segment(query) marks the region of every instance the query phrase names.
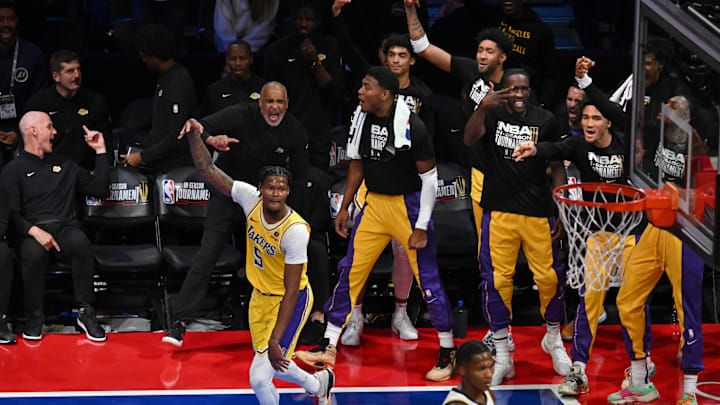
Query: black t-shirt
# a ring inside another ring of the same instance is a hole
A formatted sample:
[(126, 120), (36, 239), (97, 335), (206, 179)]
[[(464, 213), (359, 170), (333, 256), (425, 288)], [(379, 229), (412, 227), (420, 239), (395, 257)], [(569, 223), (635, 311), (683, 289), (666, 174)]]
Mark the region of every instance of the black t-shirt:
[[(490, 92), (490, 82), (483, 77), (480, 73), (475, 59), (462, 57), (452, 56), (451, 61), (451, 74), (460, 80), (461, 84), (461, 105), (466, 122), (485, 96)], [(470, 160), (473, 167), (484, 172), (484, 165), (479, 148), (479, 144), (469, 148), (470, 152)], [(500, 88), (500, 85), (496, 83), (494, 88)]]
[(97, 93), (84, 87), (80, 88), (74, 97), (67, 99), (61, 96), (54, 85), (33, 95), (26, 104), (26, 111), (42, 111), (49, 114), (57, 133), (52, 141), (53, 147), (53, 152), (67, 157), (89, 170), (94, 169), (95, 159), (95, 153), (85, 142), (83, 125), (103, 133), (106, 146), (109, 151), (113, 146), (112, 133), (108, 108), (104, 99)]
[(422, 121), (412, 113), (410, 117), (410, 125), (411, 147), (405, 150), (395, 150), (394, 156), (388, 153), (385, 148), (395, 148), (387, 143), (395, 137), (390, 135), (393, 130), (391, 116), (379, 118), (368, 113), (363, 130), (361, 142), (370, 142), (370, 154), (362, 158), (364, 176), (366, 185), (369, 191), (390, 195), (400, 195), (419, 191), (421, 187), (421, 182), (417, 171), (416, 162), (435, 158), (431, 140)]
[(537, 144), (537, 157), (547, 160), (568, 160), (575, 164), (580, 172), (580, 176), (583, 182), (607, 182), (627, 184), (627, 171), (625, 167), (625, 147), (620, 137), (612, 136), (611, 144), (604, 148), (598, 148), (591, 143), (586, 142), (583, 136), (570, 136), (557, 143), (543, 142)]
[(265, 84), (265, 80), (255, 74), (251, 74), (250, 78), (245, 81), (238, 80), (228, 76), (224, 77), (208, 86), (202, 97), (199, 115), (204, 116), (217, 112), (232, 105), (241, 103), (256, 102), (260, 97), (261, 88)]
[(516, 163), (512, 157), (512, 152), (520, 142), (531, 141), (536, 143), (546, 141), (554, 142), (558, 140), (557, 128), (552, 114), (527, 103), (525, 117), (508, 114), (504, 106), (486, 111), (485, 124), (486, 132), (479, 142), (486, 169), (481, 205), (487, 209), (539, 217), (549, 217), (553, 215), (553, 205), (550, 186), (546, 173), (547, 160), (536, 156)]
[(682, 184), (685, 176), (685, 169), (688, 152), (688, 145), (687, 138), (679, 142), (669, 139), (666, 135), (662, 145), (656, 149), (653, 159), (654, 169), (651, 175), (656, 176), (658, 172), (658, 167), (662, 166), (662, 175), (663, 181), (669, 181), (678, 184)]
[(434, 127), (434, 116), (433, 93), (431, 89), (421, 80), (415, 77), (411, 76), (409, 86), (398, 90), (398, 101), (404, 102), (410, 109), (414, 113), (422, 120), (428, 133), (431, 138)]
[(221, 152), (216, 162), (217, 166), (227, 173), (231, 178), (253, 184), (258, 184), (258, 173), (263, 166), (276, 165), (288, 168), (291, 172), (292, 180), (289, 204), (300, 213), (304, 214), (305, 191), (308, 174), (309, 160), (307, 146), (307, 136), (301, 124), (290, 113), (286, 113), (280, 124), (276, 127), (269, 126), (263, 117), (258, 103), (246, 103), (231, 106), (200, 120), (204, 127), (206, 136), (224, 134), (239, 140), (239, 143), (230, 145), (230, 151)]
[(13, 222), (19, 234), (26, 235), (29, 228), (40, 222), (51, 220), (65, 222), (69, 222), (75, 219), (75, 201), (76, 192), (97, 197), (103, 197), (108, 193), (109, 172), (108, 157), (104, 154), (96, 155), (95, 172), (92, 174), (78, 165), (73, 161), (57, 154), (50, 154), (41, 159), (35, 155), (22, 151), (19, 156), (8, 164), (2, 172), (2, 181), (7, 187), (9, 206)]
[[(37, 46), (30, 42), (18, 37), (19, 43), (18, 56), (12, 93), (15, 100), (17, 118), (0, 120), (0, 130), (7, 131), (16, 131), (20, 116), (25, 110), (25, 106), (31, 95), (47, 87), (48, 79), (48, 73), (46, 59), (42, 52)], [(5, 95), (10, 93), (10, 82), (15, 46), (7, 48), (0, 47), (0, 94)]]
[(151, 166), (161, 171), (176, 167), (193, 165), (188, 142), (183, 139), (177, 140), (178, 135), (184, 124), (196, 110), (196, 97), (194, 85), (191, 77), (187, 70), (180, 64), (176, 64), (160, 75), (153, 100), (152, 128), (146, 139), (141, 155), (144, 164)]

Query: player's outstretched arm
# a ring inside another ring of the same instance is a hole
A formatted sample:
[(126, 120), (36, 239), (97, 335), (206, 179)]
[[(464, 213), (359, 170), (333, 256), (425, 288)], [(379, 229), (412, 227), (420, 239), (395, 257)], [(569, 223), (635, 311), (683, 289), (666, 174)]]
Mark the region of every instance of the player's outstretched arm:
[(440, 69), (446, 72), (451, 72), (451, 62), (452, 56), (444, 50), (434, 45), (430, 44), (417, 14), (416, 6), (419, 6), (419, 0), (405, 0), (405, 6), (408, 29), (413, 47), (416, 53)]
[(281, 348), (279, 343), (291, 318), (299, 296), (299, 288), (303, 264), (289, 264), (285, 263), (284, 280), (285, 293), (281, 301), (277, 318), (268, 343), (268, 353), (271, 364), (274, 369), (280, 371), (287, 369), (288, 365), (287, 361), (283, 357)]
[(207, 148), (200, 137), (200, 134), (194, 130), (190, 130), (185, 135), (188, 140), (195, 165), (199, 170), (201, 175), (218, 191), (228, 196), (231, 196), (233, 181), (231, 178), (216, 166), (214, 164)]

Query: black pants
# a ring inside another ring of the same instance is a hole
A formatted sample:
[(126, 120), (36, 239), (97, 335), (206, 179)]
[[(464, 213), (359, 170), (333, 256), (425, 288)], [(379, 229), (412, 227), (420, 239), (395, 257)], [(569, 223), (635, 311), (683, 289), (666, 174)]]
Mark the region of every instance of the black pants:
[(67, 224), (57, 223), (38, 226), (52, 235), (60, 247), (61, 252), (57, 252), (54, 247), (49, 252), (32, 237), (25, 238), (22, 242), (21, 249), (22, 272), (24, 285), (25, 305), (25, 311), (42, 311), (45, 282), (45, 275), (50, 257), (59, 258), (63, 256), (71, 259), (74, 290), (76, 302), (80, 304), (94, 304), (95, 298), (93, 286), (94, 260), (89, 240), (83, 231), (75, 224)]
[(7, 314), (9, 309), (9, 304), (13, 279), (13, 269), (11, 257), (7, 242), (3, 241), (0, 241), (0, 314)]
[(186, 323), (192, 322), (197, 315), (201, 303), (207, 292), (212, 273), (230, 235), (231, 225), (239, 223), (244, 216), (242, 208), (228, 197), (213, 190), (208, 205), (208, 214), (204, 224), (204, 228), (199, 250), (193, 259), (180, 291), (174, 302), (172, 320), (180, 320)]

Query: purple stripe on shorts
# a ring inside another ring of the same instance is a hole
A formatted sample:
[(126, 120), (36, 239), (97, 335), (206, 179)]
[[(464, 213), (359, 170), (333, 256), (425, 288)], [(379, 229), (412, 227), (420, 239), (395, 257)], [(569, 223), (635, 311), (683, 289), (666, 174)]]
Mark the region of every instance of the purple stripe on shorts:
[(489, 230), (492, 218), (492, 211), (486, 209), (483, 213), (481, 223), (481, 245), (479, 257), (481, 273), (481, 279), (482, 293), (481, 300), (484, 316), (492, 331), (494, 331), (505, 328), (510, 324), (511, 320), (510, 312), (495, 286), (494, 281), (494, 267), (492, 261), (489, 238), (491, 234)]
[(298, 337), (300, 332), (304, 325), (304, 321), (307, 316), (310, 309), (309, 287), (307, 287), (302, 290), (300, 290), (296, 304), (291, 317), (279, 342), (281, 348), (283, 353), (287, 353), (290, 348)]

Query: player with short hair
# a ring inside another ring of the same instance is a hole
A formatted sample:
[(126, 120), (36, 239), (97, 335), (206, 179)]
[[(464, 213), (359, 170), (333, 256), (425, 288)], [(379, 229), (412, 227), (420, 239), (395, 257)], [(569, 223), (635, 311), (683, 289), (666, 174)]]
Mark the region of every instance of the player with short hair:
[[(413, 272), (423, 294), (433, 324), (438, 332), (440, 347), (438, 362), (426, 375), (428, 380), (441, 381), (449, 379), (455, 350), (451, 322), (451, 309), (440, 278), (436, 260), (436, 247), (431, 216), (437, 190), (437, 173), (432, 145), (422, 122), (404, 104), (395, 101), (399, 85), (396, 75), (387, 68), (378, 66), (369, 69), (358, 92), (359, 104), (352, 121), (347, 151), (351, 159), (344, 196), (354, 196), (364, 178), (368, 191), (351, 233), (347, 254), (338, 265), (339, 279), (325, 307), (328, 323), (323, 340), (319, 346), (307, 352), (297, 352), (297, 358), (309, 365), (334, 365), (339, 337), (351, 314), (375, 262), (392, 238), (396, 238), (407, 252)], [(348, 237), (347, 224), (352, 198), (345, 198), (342, 203), (335, 221), (335, 231), (343, 237)]]
[[(522, 69), (512, 69), (505, 72), (502, 82), (503, 89), (489, 92), (482, 100), (466, 125), (464, 139), (466, 146), (476, 145), (484, 160), (486, 169), (481, 203), (483, 210), (481, 224), (480, 260), (483, 313), (493, 332), (496, 351), (496, 364), (492, 383), (497, 385), (514, 376), (514, 365), (509, 353), (508, 327), (512, 316), (511, 307), (514, 275), (518, 253), (522, 245), (539, 292), (541, 314), (547, 323), (547, 331), (541, 342), (542, 349), (552, 357), (554, 370), (561, 375), (568, 375), (571, 365), (560, 336), (565, 285), (565, 268), (558, 259), (558, 248), (553, 242), (553, 234), (557, 235), (559, 223), (553, 217), (553, 205), (550, 186), (546, 173), (548, 161), (537, 156), (516, 163), (512, 157), (513, 150), (522, 142), (556, 141), (558, 136), (554, 118), (551, 113), (527, 103), (530, 93), (530, 76)], [(549, 161), (554, 186), (566, 184), (566, 177), (562, 161)]]
[(462, 344), (457, 351), (455, 359), (455, 365), (453, 371), (453, 376), (458, 374), (462, 376), (462, 381), (457, 387), (453, 387), (444, 400), (443, 405), (467, 405), (471, 404), (494, 405), (494, 395), (490, 388), (495, 362), (491, 354), (490, 348), (481, 341), (473, 340), (469, 340)]
[(259, 174), (259, 189), (245, 182), (234, 181), (214, 164), (207, 148), (195, 127), (186, 132), (195, 164), (204, 178), (219, 192), (230, 197), (243, 208), (247, 219), (246, 236), (246, 271), (248, 280), (253, 287), (249, 310), (249, 322), (255, 355), (250, 368), (250, 382), (260, 404), (279, 404), (279, 393), (271, 381), (276, 378), (299, 385), (322, 404), (330, 404), (330, 391), (334, 384), (334, 373), (330, 370), (321, 370), (312, 375), (302, 370), (292, 361), (293, 353), (303, 326), (309, 315), (314, 297), (306, 276), (307, 252), (310, 230), (306, 221), (285, 203), (290, 191), (290, 173), (287, 169), (277, 166), (264, 167)]
[[(588, 89), (588, 96), (583, 100), (578, 109), (584, 137), (568, 136), (558, 143), (546, 142), (523, 142), (513, 151), (513, 157), (519, 162), (533, 156), (548, 160), (567, 160), (573, 163), (579, 172), (583, 182), (596, 182), (628, 184), (627, 171), (625, 167), (625, 147), (623, 131), (612, 126), (614, 122), (622, 124), (624, 120), (622, 112), (610, 102), (603, 92), (593, 86)], [(602, 284), (597, 279), (604, 276), (613, 269), (601, 268), (593, 268), (591, 272), (585, 270), (585, 285), (581, 287), (580, 300), (573, 325), (571, 356), (573, 360), (573, 365), (563, 384), (559, 385), (559, 392), (564, 395), (578, 395), (588, 392), (588, 378), (585, 371), (601, 314), (607, 289), (597, 291), (589, 286), (593, 284)], [(616, 241), (622, 244), (624, 262), (626, 262), (636, 242), (636, 235), (629, 235), (625, 241)], [(587, 242), (588, 250), (603, 248), (606, 234), (592, 236)], [(583, 59), (579, 58), (576, 65), (576, 76), (584, 78)], [(592, 201), (593, 197), (589, 191), (584, 199)], [(602, 266), (598, 263), (586, 263), (589, 265)], [(587, 254), (586, 260), (596, 256)]]

